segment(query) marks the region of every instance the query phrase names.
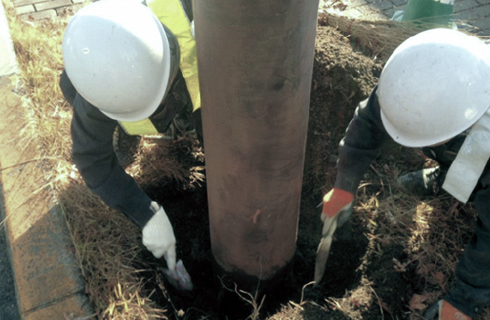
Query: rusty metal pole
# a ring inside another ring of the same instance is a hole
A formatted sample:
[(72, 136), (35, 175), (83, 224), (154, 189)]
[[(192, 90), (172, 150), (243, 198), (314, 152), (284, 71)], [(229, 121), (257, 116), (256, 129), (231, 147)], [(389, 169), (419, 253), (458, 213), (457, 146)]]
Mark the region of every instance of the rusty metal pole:
[(289, 0), (196, 0), (194, 4), (194, 13), (202, 104), (202, 110), (212, 253), (219, 267), (238, 283), (251, 288), (259, 282), (270, 280), (288, 265), (294, 255), (297, 235), (309, 106), (318, 7), (319, 1)]

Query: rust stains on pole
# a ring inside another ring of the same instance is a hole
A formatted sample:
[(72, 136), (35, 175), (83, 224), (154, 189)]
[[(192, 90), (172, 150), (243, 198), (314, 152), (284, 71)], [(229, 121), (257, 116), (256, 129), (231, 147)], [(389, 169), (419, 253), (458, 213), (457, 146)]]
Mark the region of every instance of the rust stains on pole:
[(270, 280), (292, 260), (296, 244), (305, 149), (318, 7), (318, 1), (290, 0), (196, 0), (194, 4), (195, 26), (201, 91), (212, 253), (219, 267), (236, 278), (248, 279), (256, 284), (258, 280)]

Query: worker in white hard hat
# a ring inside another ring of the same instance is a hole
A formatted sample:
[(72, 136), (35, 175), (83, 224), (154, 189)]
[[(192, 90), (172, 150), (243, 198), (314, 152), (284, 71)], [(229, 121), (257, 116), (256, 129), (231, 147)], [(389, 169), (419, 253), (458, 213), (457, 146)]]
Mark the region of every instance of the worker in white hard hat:
[(176, 241), (171, 224), (162, 206), (150, 198), (125, 171), (117, 159), (113, 146), (113, 134), (117, 127), (128, 136), (152, 135), (165, 132), (177, 116), (189, 116), (200, 134), (200, 98), (198, 82), (196, 48), (192, 30), (192, 10), (190, 0), (151, 0), (145, 5), (133, 0), (106, 0), (92, 3), (78, 11), (67, 25), (62, 44), (65, 72), (61, 75), (60, 85), (64, 94), (74, 111), (71, 130), (73, 142), (72, 157), (77, 168), (89, 188), (111, 207), (119, 210), (142, 228), (142, 242), (156, 258), (165, 257), (169, 269), (174, 270), (176, 263)]
[(404, 146), (423, 149), (425, 155), (439, 162), (439, 168), (408, 175), (399, 180), (405, 186), (417, 185), (426, 193), (438, 185), (462, 202), (472, 201), (479, 212), (474, 234), (466, 248), (455, 271), (455, 283), (445, 296), (426, 311), (425, 319), (468, 320), (476, 316), (484, 306), (490, 304), (490, 167), (488, 162), (490, 154), (490, 50), (481, 39), (450, 29), (432, 29), (418, 34), (404, 41), (394, 52), (385, 65), (378, 83), (367, 100), (359, 104), (340, 144), (336, 178), (333, 188), (324, 197), (321, 218), (324, 223), (324, 234), (332, 234), (326, 229), (338, 227), (350, 217), (355, 193), (363, 175), (368, 169), (371, 162), (379, 155), (382, 145), (390, 138)]

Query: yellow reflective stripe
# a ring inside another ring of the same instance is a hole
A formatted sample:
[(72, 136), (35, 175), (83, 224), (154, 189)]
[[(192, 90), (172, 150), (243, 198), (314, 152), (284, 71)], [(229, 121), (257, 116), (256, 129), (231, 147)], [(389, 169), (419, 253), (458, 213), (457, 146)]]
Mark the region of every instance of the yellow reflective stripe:
[(187, 88), (189, 92), (193, 106), (193, 111), (200, 109), (201, 103), (198, 75), (196, 44), (191, 32), (191, 26), (180, 0), (154, 0), (152, 1), (147, 1), (148, 6), (156, 16), (175, 36), (179, 44), (180, 52), (180, 68), (186, 83)]
[(159, 134), (158, 130), (157, 130), (153, 124), (150, 119), (147, 118), (142, 120), (134, 122), (119, 121), (119, 123), (126, 133), (130, 135), (152, 135)]

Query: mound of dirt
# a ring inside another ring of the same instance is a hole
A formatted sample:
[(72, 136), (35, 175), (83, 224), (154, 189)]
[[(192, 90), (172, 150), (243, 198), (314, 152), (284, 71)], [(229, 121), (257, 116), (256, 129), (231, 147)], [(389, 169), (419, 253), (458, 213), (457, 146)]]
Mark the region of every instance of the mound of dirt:
[[(367, 97), (377, 81), (383, 67), (333, 27), (319, 25), (317, 31), (303, 189), (296, 254), (293, 260), (291, 273), (277, 286), (266, 289), (260, 297), (238, 292), (213, 276), (213, 261), (210, 243), (206, 188), (205, 181), (199, 178), (204, 172), (204, 157), (197, 156), (199, 147), (195, 142), (184, 139), (171, 148), (176, 163), (182, 164), (192, 178), (186, 183), (172, 179), (144, 186), (148, 194), (164, 206), (174, 227), (178, 244), (178, 256), (182, 258), (195, 284), (195, 292), (190, 296), (176, 291), (167, 284), (159, 271), (159, 261), (155, 261), (150, 254), (140, 259), (154, 265), (145, 274), (148, 292), (153, 292), (153, 298), (175, 318), (196, 319), (357, 319), (371, 320), (384, 318), (407, 319), (417, 315), (410, 307), (412, 297), (422, 297), (423, 289), (427, 282), (419, 260), (409, 254), (416, 255), (420, 249), (407, 250), (405, 240), (396, 240), (396, 228), (385, 230), (379, 226), (396, 224), (388, 214), (378, 214), (376, 202), (370, 206), (357, 206), (350, 222), (337, 231), (327, 265), (324, 280), (317, 286), (305, 285), (313, 280), (316, 252), (321, 233), (320, 208), (323, 194), (333, 186), (338, 145), (358, 103)], [(408, 168), (397, 164), (396, 168), (386, 166), (381, 158), (372, 172), (366, 174), (367, 189), (382, 199), (386, 191), (382, 180)], [(416, 158), (415, 152), (391, 145), (388, 160)], [(393, 238), (378, 236), (376, 229), (392, 234)], [(412, 209), (401, 200), (399, 207), (405, 204), (407, 213)], [(437, 287), (432, 300), (442, 289)], [(406, 224), (410, 225), (412, 217), (408, 215)]]
[[(323, 305), (324, 299), (331, 296), (342, 297), (346, 290), (351, 290), (360, 285), (361, 279), (357, 271), (366, 252), (368, 243), (359, 225), (353, 227), (350, 238), (337, 241), (331, 255), (326, 272), (335, 276), (327, 277), (319, 288), (303, 290), (303, 286), (312, 280), (316, 248), (320, 237), (319, 212), (318, 205), (324, 192), (331, 187), (334, 177), (334, 169), (338, 143), (350, 119), (357, 104), (368, 95), (381, 71), (381, 66), (368, 57), (354, 50), (347, 38), (331, 27), (319, 26), (316, 45), (312, 86), (310, 116), (299, 234), (292, 273), (279, 290), (275, 287), (273, 292), (264, 292), (265, 298), (260, 311), (263, 318), (286, 312), (280, 310), (291, 301), (300, 301), (302, 293), (304, 299)], [(155, 185), (147, 185), (145, 188), (149, 195), (162, 203), (172, 221), (179, 243), (186, 243), (178, 247), (178, 254), (186, 262), (186, 266), (193, 278), (196, 289), (194, 295), (190, 297), (174, 291), (170, 286), (160, 285), (156, 288), (151, 284), (165, 283), (159, 273), (149, 274), (149, 290), (157, 289), (154, 297), (167, 307), (170, 300), (175, 311), (191, 309), (188, 319), (197, 319), (201, 316), (208, 315), (212, 318), (219, 317), (224, 312), (216, 302), (222, 286), (213, 276), (207, 212), (206, 187), (204, 182), (190, 186), (176, 185), (169, 181)], [(225, 313), (234, 312), (232, 317), (236, 319), (245, 318), (252, 313), (253, 307), (243, 299), (239, 297), (230, 303), (233, 307), (233, 311), (225, 307)], [(202, 158), (189, 162), (189, 154), (194, 146), (189, 145), (179, 156), (181, 163), (188, 163), (188, 170), (196, 166), (203, 167)], [(326, 309), (310, 310), (308, 319), (324, 319)], [(328, 310), (329, 316), (333, 316), (332, 310)]]

